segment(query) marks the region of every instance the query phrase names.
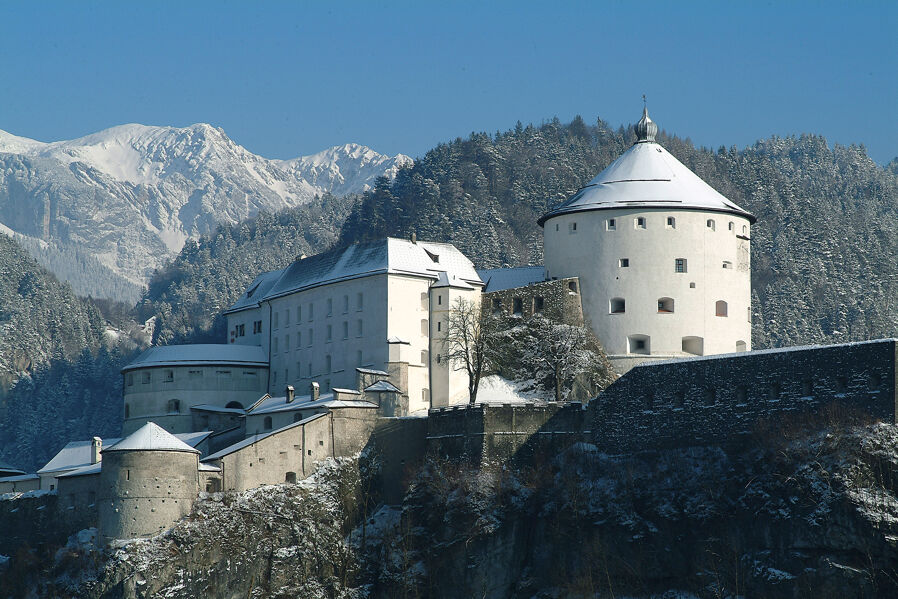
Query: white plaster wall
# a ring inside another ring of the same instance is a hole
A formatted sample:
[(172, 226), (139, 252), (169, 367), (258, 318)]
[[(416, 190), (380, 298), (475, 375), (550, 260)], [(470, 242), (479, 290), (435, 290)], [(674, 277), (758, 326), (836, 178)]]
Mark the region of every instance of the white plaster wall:
[[(269, 315), (267, 307), (263, 310), (260, 306), (228, 314), (227, 319), (228, 338), (225, 342), (245, 345), (266, 346), (269, 333)], [(261, 321), (261, 331), (253, 333), (256, 329), (253, 324)], [(240, 336), (237, 327), (242, 324), (244, 335)]]
[[(544, 224), (544, 247), (545, 263), (549, 278), (579, 276), (584, 314), (610, 356), (628, 355), (628, 335), (649, 335), (651, 354), (683, 355), (681, 339), (690, 335), (704, 339), (703, 355), (736, 352), (738, 341), (744, 341), (746, 349), (751, 350), (749, 241), (750, 227), (748, 219), (731, 214), (688, 210), (640, 209), (599, 210), (556, 216)], [(609, 301), (617, 296), (626, 300), (626, 313), (610, 314)], [(674, 298), (674, 313), (659, 313), (657, 302), (662, 297)], [(715, 305), (718, 300), (727, 301), (728, 317), (716, 316)], [(675, 258), (687, 259), (687, 273), (675, 273)], [(634, 226), (638, 218), (645, 218), (645, 229)], [(620, 268), (620, 258), (629, 259), (629, 268)], [(667, 227), (667, 217), (675, 217), (675, 227)], [(608, 230), (608, 220), (616, 220), (616, 230)], [(707, 227), (707, 219), (714, 219), (714, 230)], [(723, 269), (724, 260), (732, 264), (732, 268)]]
[[(271, 364), (269, 391), (273, 396), (282, 396), (287, 384), (294, 385), (297, 395), (308, 395), (311, 381), (318, 381), (323, 393), (335, 387), (356, 389), (356, 367), (384, 369), (387, 359), (387, 274), (367, 277), (330, 284), (270, 300), (270, 336), (266, 335), (262, 347), (268, 347)], [(348, 306), (344, 306), (344, 298), (348, 299)], [(363, 297), (359, 307), (359, 293)], [(342, 324), (346, 323), (346, 337)]]
[(467, 403), (469, 398), (467, 372), (463, 365), (451, 364), (445, 357), (446, 348), (442, 345), (446, 335), (449, 313), (458, 298), (468, 301), (473, 301), (479, 311), (482, 294), (479, 289), (461, 289), (445, 287), (431, 289), (430, 305), (431, 309), (431, 321), (430, 325), (431, 335), (431, 408), (434, 408)]
[(429, 352), (430, 314), (430, 279), (389, 274), (386, 337), (398, 337), (410, 343), (401, 348), (402, 357), (408, 359), (408, 382), (409, 412), (430, 408)]
[[(245, 408), (257, 400), (267, 391), (268, 368), (225, 364), (212, 366), (161, 366), (134, 370), (124, 373), (123, 401), (128, 407), (128, 417), (123, 420), (122, 434), (127, 436), (151, 420), (172, 433), (192, 432), (191, 406), (206, 404), (224, 407), (235, 400)], [(178, 412), (169, 412), (169, 400), (178, 399), (181, 407)], [(147, 383), (143, 382), (145, 372), (149, 373), (151, 380)], [(171, 380), (167, 375), (168, 370), (172, 373)]]

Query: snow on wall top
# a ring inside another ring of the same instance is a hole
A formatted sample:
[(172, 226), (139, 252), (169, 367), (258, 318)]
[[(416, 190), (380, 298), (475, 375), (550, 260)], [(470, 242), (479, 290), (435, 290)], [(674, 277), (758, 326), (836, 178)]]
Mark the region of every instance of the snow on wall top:
[(268, 362), (264, 350), (258, 346), (230, 344), (193, 344), (150, 347), (122, 369), (122, 372), (143, 368), (165, 366), (208, 365), (238, 365), (268, 367)]
[(149, 422), (117, 443), (102, 450), (102, 453), (122, 451), (171, 451), (195, 453), (199, 454), (200, 452), (153, 422)]
[(217, 460), (249, 446), (268, 437), (296, 427), (302, 426), (318, 418), (324, 417), (325, 413), (319, 413), (299, 421), (267, 433), (257, 433), (243, 440), (229, 446), (201, 460), (203, 462), (209, 462)]
[[(253, 415), (302, 410), (314, 408), (338, 408), (351, 407), (376, 408), (377, 405), (369, 401), (359, 399), (335, 400), (333, 393), (322, 393), (317, 401), (312, 401), (309, 395), (295, 397), (294, 401), (288, 403), (285, 396), (277, 397), (267, 397), (258, 402), (247, 411), (247, 415)], [(344, 393), (359, 394), (354, 390), (336, 390)]]
[(525, 286), (531, 284), (545, 281), (545, 270), (544, 266), (524, 266), (524, 267), (485, 269), (477, 270), (480, 277), (486, 282), (486, 286), (483, 291), (488, 292), (498, 291)]
[[(375, 241), (356, 244), (295, 261), (282, 271), (273, 271), (257, 278), (248, 289), (225, 314), (256, 306), (259, 302), (331, 283), (380, 274), (403, 274), (438, 280), (441, 273), (466, 284), (483, 285), (471, 261), (451, 244), (423, 242), (392, 238), (385, 238)], [(275, 277), (277, 281), (271, 285), (266, 282)], [(263, 283), (268, 286), (268, 291), (262, 292)]]
[(541, 226), (550, 218), (564, 214), (588, 210), (634, 208), (659, 208), (704, 210), (734, 213), (754, 221), (755, 217), (719, 193), (679, 161), (658, 143), (643, 141), (635, 144), (569, 199), (539, 219)]

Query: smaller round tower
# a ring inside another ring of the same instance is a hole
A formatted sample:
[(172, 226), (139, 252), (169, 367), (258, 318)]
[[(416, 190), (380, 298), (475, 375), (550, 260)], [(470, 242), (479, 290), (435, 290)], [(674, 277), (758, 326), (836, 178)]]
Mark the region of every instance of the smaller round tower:
[(189, 446), (154, 423), (149, 422), (126, 438), (102, 451), (102, 466), (98, 491), (99, 537), (106, 543), (116, 540), (155, 535), (167, 529), (191, 511), (198, 492), (198, 463), (199, 451)]

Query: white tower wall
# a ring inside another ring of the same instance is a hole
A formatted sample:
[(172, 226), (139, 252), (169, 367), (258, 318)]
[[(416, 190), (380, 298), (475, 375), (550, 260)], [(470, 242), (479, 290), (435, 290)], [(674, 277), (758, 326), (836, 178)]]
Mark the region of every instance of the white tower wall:
[[(716, 354), (747, 350), (751, 348), (749, 220), (740, 215), (690, 210), (638, 209), (611, 209), (569, 213), (552, 218), (545, 223), (544, 243), (547, 274), (550, 278), (580, 277), (584, 315), (617, 367), (622, 371), (645, 358)], [(726, 316), (718, 315), (718, 301), (726, 301)], [(636, 348), (636, 336), (645, 336), (646, 348)], [(677, 272), (676, 259), (685, 259), (685, 272)], [(661, 298), (673, 299), (672, 313), (668, 302), (659, 310)], [(618, 305), (611, 306), (614, 299), (624, 300), (623, 313)]]

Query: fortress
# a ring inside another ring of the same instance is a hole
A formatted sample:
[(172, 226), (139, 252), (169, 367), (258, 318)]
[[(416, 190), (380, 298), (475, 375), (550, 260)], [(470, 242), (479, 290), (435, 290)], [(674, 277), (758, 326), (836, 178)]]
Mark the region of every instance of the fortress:
[[(15, 474), (0, 479), (2, 493), (38, 488), (55, 493), (57, 513), (71, 526), (97, 526), (104, 541), (158, 534), (189, 513), (199, 492), (234, 491), (303, 479), (326, 457), (354, 455), (366, 448), (381, 452), (385, 480), (399, 481), (401, 468), (428, 453), (453, 459), (526, 460), (584, 440), (612, 453), (656, 448), (745, 442), (759, 426), (786, 416), (827, 413), (836, 420), (863, 417), (896, 422), (896, 341), (890, 340), (835, 346), (751, 352), (750, 228), (756, 219), (709, 186), (655, 142), (658, 129), (644, 109), (634, 145), (563, 204), (543, 216), (545, 266), (479, 270), (452, 244), (388, 238), (298, 258), (284, 269), (260, 274), (227, 311), (227, 339), (221, 344), (151, 347), (123, 369), (123, 439), (73, 441), (35, 475)], [(468, 405), (468, 374), (445, 356), (450, 310), (460, 301), (525, 319), (536, 314), (593, 329), (621, 377), (591, 402), (501, 404), (482, 391), (477, 405)]]

